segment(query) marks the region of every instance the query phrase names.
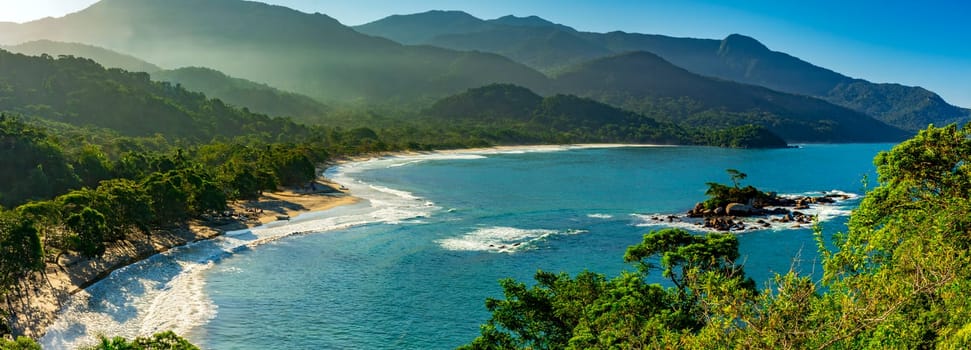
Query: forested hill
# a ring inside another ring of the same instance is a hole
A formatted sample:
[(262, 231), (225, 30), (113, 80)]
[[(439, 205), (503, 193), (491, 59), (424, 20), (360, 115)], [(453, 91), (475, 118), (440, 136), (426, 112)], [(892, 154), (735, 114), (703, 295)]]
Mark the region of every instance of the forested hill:
[(685, 145), (694, 144), (730, 147), (759, 148), (787, 147), (786, 141), (762, 127), (743, 124), (720, 128), (683, 127), (671, 122), (661, 122), (646, 116), (614, 107), (592, 100), (571, 95), (555, 95), (544, 98), (526, 88), (507, 84), (496, 84), (473, 89), (440, 100), (424, 112), (430, 124), (455, 124), (467, 129), (487, 128), (500, 131), (501, 136), (541, 139), (550, 135), (562, 143), (577, 142), (606, 142), (629, 143), (678, 144)]
[(814, 98), (777, 92), (766, 88), (704, 77), (675, 66), (656, 55), (645, 52), (633, 52), (587, 62), (567, 69), (553, 80), (553, 90), (591, 98), (650, 116), (659, 120), (671, 121), (686, 126), (721, 128), (751, 124), (762, 125), (790, 142), (852, 142), (897, 141), (904, 139), (908, 134), (863, 114)]
[(24, 43), (17, 45), (0, 47), (8, 51), (33, 56), (38, 56), (45, 54), (55, 57), (64, 55), (89, 58), (97, 62), (107, 68), (118, 68), (133, 72), (142, 72), (153, 73), (163, 69), (153, 64), (132, 56), (119, 53), (96, 46), (74, 43), (57, 42), (48, 40), (39, 40)]
[(413, 44), (425, 44), (448, 48), (498, 53), (543, 71), (553, 72), (581, 61), (635, 51), (651, 52), (676, 65), (698, 74), (763, 86), (780, 91), (817, 97), (866, 114), (894, 126), (910, 131), (922, 129), (931, 123), (939, 125), (971, 119), (971, 110), (950, 105), (934, 93), (923, 88), (891, 84), (877, 84), (843, 75), (784, 53), (771, 50), (753, 38), (733, 33), (723, 39), (681, 38), (650, 34), (629, 33), (617, 31), (606, 33), (578, 32), (572, 28), (536, 17), (509, 20), (510, 16), (486, 21), (459, 11), (431, 11), (409, 15), (396, 15), (356, 27), (359, 31)]
[(243, 79), (228, 76), (221, 72), (212, 69), (200, 67), (186, 67), (172, 70), (165, 70), (153, 73), (152, 78), (158, 81), (164, 81), (180, 85), (189, 90), (202, 92), (211, 97), (220, 99), (232, 105), (258, 113), (274, 116), (281, 116), (290, 117), (297, 121), (310, 122), (319, 122), (331, 109), (325, 105), (307, 96), (280, 90), (267, 85)]
[(108, 68), (118, 68), (133, 72), (149, 72), (153, 80), (170, 82), (176, 85), (180, 85), (191, 91), (201, 92), (212, 98), (217, 98), (229, 104), (255, 112), (272, 116), (284, 116), (307, 122), (316, 122), (331, 109), (307, 96), (280, 90), (265, 84), (228, 76), (221, 72), (203, 67), (187, 67), (170, 70), (165, 70), (155, 65), (132, 56), (95, 46), (81, 44), (39, 40), (12, 46), (2, 47), (9, 51), (34, 56), (47, 55), (58, 57), (62, 55), (89, 58)]
[(546, 79), (541, 73), (501, 56), (487, 53), (464, 52), (432, 47), (405, 46), (387, 39), (363, 35), (323, 14), (307, 14), (283, 7), (238, 0), (103, 0), (82, 11), (59, 18), (49, 18), (19, 25), (10, 25), (0, 35), (0, 42), (8, 44), (43, 39), (90, 44), (129, 54), (166, 67), (202, 66), (212, 68), (233, 76), (263, 83), (289, 91), (301, 93), (322, 101), (380, 103), (409, 102), (430, 97), (436, 98), (493, 82), (507, 82), (530, 86)]
[(106, 69), (89, 59), (70, 57), (56, 58), (27, 56), (0, 50), (0, 110), (82, 126), (88, 125), (111, 129), (128, 136), (149, 136), (158, 133), (176, 139), (183, 138), (199, 140), (208, 140), (215, 136), (235, 136), (253, 134), (279, 135), (283, 134), (295, 136), (306, 132), (305, 128), (290, 121), (242, 111), (199, 93), (194, 93), (168, 83), (152, 82), (148, 73), (134, 73), (116, 69)]

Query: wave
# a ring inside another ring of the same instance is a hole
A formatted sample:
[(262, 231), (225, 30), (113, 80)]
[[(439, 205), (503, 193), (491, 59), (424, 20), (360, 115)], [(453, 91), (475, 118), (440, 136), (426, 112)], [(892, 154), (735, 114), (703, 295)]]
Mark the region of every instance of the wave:
[(99, 334), (129, 337), (144, 336), (165, 330), (172, 330), (180, 334), (189, 335), (217, 315), (217, 307), (205, 293), (205, 273), (219, 262), (240, 252), (296, 235), (339, 230), (371, 224), (421, 224), (419, 218), (423, 218), (440, 209), (432, 202), (408, 192), (369, 184), (357, 180), (349, 175), (379, 165), (349, 163), (329, 170), (326, 175), (346, 187), (363, 201), (358, 203), (321, 212), (306, 213), (293, 218), (288, 222), (276, 222), (254, 228), (230, 232), (210, 240), (200, 241), (176, 248), (114, 271), (107, 277), (73, 296), (63, 307), (58, 317), (40, 340), (43, 347), (53, 349), (82, 347), (95, 343)]
[(610, 219), (614, 217), (613, 215), (607, 214), (595, 213), (591, 213), (593, 214), (589, 214), (586, 216), (590, 218), (603, 219)]
[(436, 241), (443, 249), (457, 251), (482, 251), (498, 253), (512, 253), (533, 248), (535, 244), (553, 235), (563, 234), (567, 235), (585, 233), (585, 230), (574, 230), (560, 231), (545, 229), (525, 229), (497, 226), (495, 227), (481, 228), (459, 237), (443, 239)]

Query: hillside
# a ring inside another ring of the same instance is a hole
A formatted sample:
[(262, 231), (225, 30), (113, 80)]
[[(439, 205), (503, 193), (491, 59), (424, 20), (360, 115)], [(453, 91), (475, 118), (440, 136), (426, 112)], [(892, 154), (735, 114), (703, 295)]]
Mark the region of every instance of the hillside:
[(555, 78), (554, 87), (558, 91), (591, 98), (660, 119), (697, 127), (730, 127), (754, 123), (765, 127), (790, 142), (850, 142), (897, 141), (906, 137), (907, 133), (889, 126), (860, 113), (809, 97), (781, 93), (761, 87), (703, 77), (673, 65), (654, 54), (643, 52), (633, 52), (592, 61), (570, 68)]
[(123, 135), (136, 136), (166, 135), (176, 139), (208, 140), (217, 135), (228, 137), (256, 133), (266, 133), (270, 135), (303, 133), (303, 129), (292, 122), (238, 110), (218, 100), (207, 99), (205, 95), (188, 91), (168, 83), (153, 82), (147, 73), (132, 73), (117, 69), (106, 69), (90, 59), (70, 57), (58, 58), (28, 56), (0, 50), (0, 111), (4, 111), (81, 126), (87, 125), (114, 130)]
[[(723, 40), (680, 38), (658, 35), (619, 32), (601, 33), (577, 32), (571, 28), (535, 17), (511, 21), (509, 16), (494, 20), (472, 20), (470, 15), (459, 12), (440, 14), (432, 19), (428, 12), (379, 20), (355, 28), (362, 32), (398, 40), (420, 29), (425, 41), (411, 41), (461, 50), (476, 50), (500, 54), (543, 71), (556, 71), (576, 62), (634, 51), (645, 51), (653, 53), (676, 65), (698, 74), (767, 87), (774, 90), (816, 97), (866, 114), (902, 129), (915, 132), (931, 123), (939, 125), (971, 119), (971, 111), (950, 105), (934, 93), (921, 88), (890, 84), (876, 84), (842, 75), (781, 52), (772, 51), (755, 39), (737, 34), (730, 35)], [(460, 25), (442, 26), (437, 24), (450, 21), (445, 15), (463, 18)]]
[(777, 136), (760, 128), (743, 125), (721, 131), (710, 131), (697, 128), (685, 128), (670, 122), (660, 122), (652, 118), (595, 101), (571, 95), (556, 94), (545, 98), (524, 87), (504, 84), (496, 84), (477, 88), (439, 100), (424, 112), (429, 121), (438, 124), (457, 124), (472, 129), (486, 127), (494, 129), (507, 128), (519, 134), (532, 135), (558, 135), (568, 142), (606, 142), (672, 144), (694, 144), (752, 148), (786, 147), (786, 142)]
[(321, 101), (357, 102), (389, 104), (441, 97), (471, 87), (496, 82), (506, 82), (529, 85), (544, 81), (545, 77), (532, 69), (496, 54), (461, 52), (439, 48), (405, 46), (386, 39), (363, 35), (322, 14), (307, 14), (279, 6), (236, 0), (103, 0), (82, 11), (59, 18), (49, 18), (19, 25), (7, 25), (8, 29), (0, 33), (0, 43), (13, 43), (42, 39), (76, 42), (99, 46), (145, 59), (167, 67), (201, 66), (212, 68), (233, 76), (304, 94)]
[(142, 72), (153, 73), (162, 70), (162, 68), (133, 56), (122, 54), (109, 50), (95, 46), (76, 43), (57, 42), (48, 40), (39, 40), (22, 43), (18, 45), (0, 47), (1, 48), (8, 51), (33, 56), (38, 56), (45, 54), (55, 57), (65, 55), (89, 58), (97, 62), (107, 68), (118, 68), (133, 72)]
[(257, 113), (270, 115), (291, 117), (296, 120), (305, 121), (317, 121), (331, 109), (307, 96), (279, 90), (269, 86), (243, 79), (230, 77), (218, 71), (206, 68), (196, 67), (186, 67), (173, 70), (164, 70), (152, 74), (153, 80), (169, 82), (180, 85), (189, 90), (202, 92), (211, 97), (220, 99), (225, 102)]

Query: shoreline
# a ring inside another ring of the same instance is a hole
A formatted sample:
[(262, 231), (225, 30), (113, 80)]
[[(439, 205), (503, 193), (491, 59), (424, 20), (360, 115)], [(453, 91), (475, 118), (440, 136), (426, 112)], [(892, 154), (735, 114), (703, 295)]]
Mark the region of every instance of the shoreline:
[(677, 145), (645, 144), (566, 144), (562, 145), (530, 145), (420, 151), (404, 151), (382, 152), (336, 158), (324, 164), (314, 183), (322, 190), (313, 191), (306, 188), (292, 188), (265, 194), (257, 201), (240, 200), (226, 203), (234, 214), (219, 218), (220, 222), (205, 222), (200, 219), (194, 219), (174, 227), (154, 231), (148, 234), (140, 232), (131, 233), (128, 240), (111, 243), (103, 257), (91, 259), (82, 259), (75, 256), (61, 259), (60, 265), (49, 263), (44, 273), (37, 273), (26, 281), (27, 291), (22, 298), (12, 294), (5, 300), (12, 315), (9, 323), (14, 334), (27, 336), (38, 339), (46, 333), (46, 329), (59, 317), (61, 309), (72, 296), (109, 276), (112, 272), (177, 247), (191, 243), (216, 238), (228, 232), (252, 228), (282, 220), (277, 216), (285, 216), (291, 219), (301, 214), (323, 211), (356, 203), (361, 199), (350, 194), (347, 188), (329, 179), (325, 174), (331, 169), (353, 163), (361, 163), (389, 158), (421, 159), (427, 157), (458, 155), (480, 155), (522, 153), (542, 153), (586, 149), (621, 148), (684, 147)]
[(196, 218), (172, 227), (157, 229), (147, 233), (138, 231), (130, 232), (124, 240), (109, 244), (104, 255), (97, 258), (85, 259), (73, 254), (61, 256), (57, 264), (48, 262), (43, 272), (35, 273), (24, 281), (26, 287), (21, 294), (11, 293), (3, 300), (10, 314), (8, 321), (13, 333), (38, 339), (46, 333), (47, 328), (58, 318), (62, 308), (72, 296), (109, 276), (112, 272), (169, 250), (195, 242), (213, 239), (232, 231), (255, 228), (272, 222), (288, 220), (302, 214), (327, 210), (356, 203), (361, 200), (351, 195), (346, 188), (320, 175), (315, 181), (311, 188), (289, 188), (278, 191), (265, 193), (257, 200), (240, 200), (227, 203), (226, 216), (207, 220)]

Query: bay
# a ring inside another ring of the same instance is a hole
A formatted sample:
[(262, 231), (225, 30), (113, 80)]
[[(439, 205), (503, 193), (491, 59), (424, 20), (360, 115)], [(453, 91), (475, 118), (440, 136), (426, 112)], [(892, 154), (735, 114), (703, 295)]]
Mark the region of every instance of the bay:
[[(733, 168), (749, 174), (744, 182), (768, 191), (791, 194), (831, 191), (862, 194), (864, 177), (874, 180), (872, 158), (891, 144), (846, 144), (842, 145), (804, 145), (799, 148), (770, 150), (739, 150), (701, 147), (543, 148), (457, 152), (395, 157), (344, 165), (329, 174), (367, 201), (306, 219), (308, 223), (334, 217), (355, 217), (337, 222), (347, 224), (327, 233), (285, 236), (217, 260), (201, 274), (205, 296), (214, 309), (212, 318), (188, 330), (187, 335), (207, 349), (452, 348), (472, 340), (489, 315), (483, 304), (487, 297), (502, 297), (497, 280), (508, 277), (530, 282), (537, 269), (575, 274), (586, 269), (614, 276), (631, 267), (621, 262), (624, 250), (654, 228), (644, 215), (682, 213), (704, 198), (707, 181), (730, 182), (724, 169)], [(740, 247), (746, 271), (761, 284), (792, 267), (804, 274), (819, 274), (811, 228), (801, 227), (739, 233)], [(824, 237), (845, 228), (846, 215), (856, 201), (825, 209)]]

